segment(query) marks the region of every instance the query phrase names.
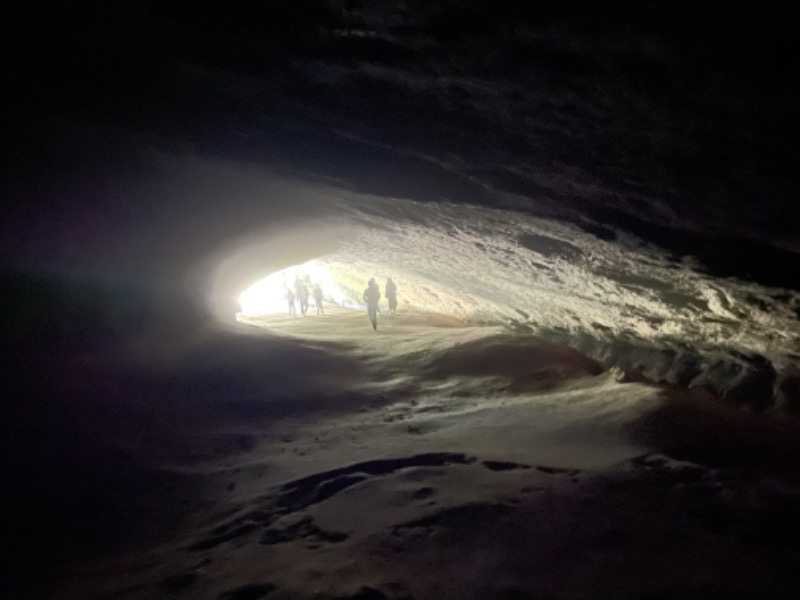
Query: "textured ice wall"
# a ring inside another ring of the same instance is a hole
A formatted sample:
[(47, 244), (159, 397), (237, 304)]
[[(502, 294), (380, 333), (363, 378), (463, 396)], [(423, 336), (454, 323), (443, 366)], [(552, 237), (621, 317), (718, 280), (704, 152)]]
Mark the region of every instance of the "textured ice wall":
[(730, 389), (754, 373), (753, 356), (764, 356), (779, 371), (793, 365), (800, 352), (799, 294), (789, 290), (765, 287), (741, 280), (716, 278), (702, 272), (688, 256), (678, 261), (634, 238), (618, 234), (615, 239), (600, 239), (573, 226), (514, 211), (372, 198), (363, 206), (351, 202), (340, 207), (338, 227), (343, 230), (339, 250), (316, 259), (336, 273), (341, 285), (357, 299), (368, 278), (374, 276), (382, 284), (389, 275), (399, 284), (400, 307), (454, 314), (474, 322), (506, 323), (514, 328), (568, 343), (607, 363), (638, 367), (653, 377), (692, 386), (709, 385), (717, 389)]
[(318, 260), (355, 281), (391, 276), (400, 284), (400, 297), (418, 309), (439, 311), (475, 320), (502, 320), (530, 326), (534, 329), (590, 334), (603, 339), (625, 338), (711, 351), (717, 349), (763, 354), (775, 359), (800, 352), (800, 324), (795, 311), (800, 307), (800, 295), (792, 291), (761, 286), (740, 280), (714, 278), (701, 272), (688, 258), (679, 263), (632, 237), (604, 241), (571, 226), (512, 211), (439, 204), (391, 201), (372, 202), (370, 215), (351, 227), (339, 251)]

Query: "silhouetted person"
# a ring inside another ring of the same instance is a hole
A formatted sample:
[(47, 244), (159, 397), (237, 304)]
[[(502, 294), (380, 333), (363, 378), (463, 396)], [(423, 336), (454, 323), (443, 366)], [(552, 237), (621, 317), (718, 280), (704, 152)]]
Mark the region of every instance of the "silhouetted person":
[(368, 316), (374, 330), (377, 330), (377, 324), (378, 306), (380, 298), (381, 297), (379, 287), (374, 278), (370, 278), (368, 286), (363, 293), (363, 298), (367, 306)]
[(397, 306), (397, 286), (390, 276), (387, 280), (385, 287), (385, 295), (387, 299), (390, 314), (394, 314), (396, 310)]
[(323, 293), (321, 288), (319, 284), (315, 284), (313, 290), (313, 297), (314, 297), (317, 315), (324, 314), (323, 301)]
[(295, 282), (295, 294), (296, 294), (302, 316), (303, 315), (304, 317), (308, 309), (309, 292), (306, 286), (300, 278), (297, 278)]
[(285, 290), (285, 297), (288, 303), (288, 310), (289, 316), (293, 318), (296, 315), (295, 310), (295, 295), (293, 291), (287, 287)]

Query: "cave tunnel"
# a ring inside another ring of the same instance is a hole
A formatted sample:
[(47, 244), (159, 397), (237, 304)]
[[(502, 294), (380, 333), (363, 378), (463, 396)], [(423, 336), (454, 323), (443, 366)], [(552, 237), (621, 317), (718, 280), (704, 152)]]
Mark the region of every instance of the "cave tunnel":
[[(0, 598), (33, 599), (361, 600), (631, 598), (800, 598), (800, 264), (798, 150), (796, 20), (781, 7), (639, 2), (622, 7), (564, 2), (328, 0), (169, 3), (131, 0), (46, 3), (28, 0), (5, 9), (7, 41), (0, 233), (0, 483)], [(322, 286), (327, 313), (291, 319), (283, 292), (297, 277)], [(369, 278), (398, 283), (399, 309), (370, 327), (361, 299)]]

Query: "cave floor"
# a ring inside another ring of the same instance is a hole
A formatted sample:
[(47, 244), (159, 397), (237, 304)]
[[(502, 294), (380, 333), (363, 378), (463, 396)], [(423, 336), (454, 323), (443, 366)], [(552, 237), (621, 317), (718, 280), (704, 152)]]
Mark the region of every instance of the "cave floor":
[[(54, 598), (438, 598), (691, 598), (798, 597), (800, 487), (788, 466), (779, 472), (761, 465), (705, 464), (701, 455), (668, 456), (656, 437), (640, 435), (642, 428), (663, 433), (678, 424), (704, 421), (662, 387), (624, 382), (571, 349), (490, 327), (469, 327), (452, 317), (408, 312), (381, 316), (378, 331), (372, 331), (363, 312), (335, 308), (325, 315), (291, 319), (283, 315), (245, 320), (235, 331), (211, 336), (179, 365), (192, 386), (168, 388), (194, 397), (197, 403), (171, 412), (172, 443), (146, 433), (116, 440), (137, 467), (123, 511), (107, 504), (97, 508), (123, 541), (104, 553), (102, 544), (68, 562), (50, 581)], [(746, 436), (731, 436), (720, 443), (745, 445)], [(708, 429), (680, 429), (702, 438)], [(218, 381), (208, 374), (220, 370), (225, 376)], [(219, 383), (235, 376), (237, 385)]]

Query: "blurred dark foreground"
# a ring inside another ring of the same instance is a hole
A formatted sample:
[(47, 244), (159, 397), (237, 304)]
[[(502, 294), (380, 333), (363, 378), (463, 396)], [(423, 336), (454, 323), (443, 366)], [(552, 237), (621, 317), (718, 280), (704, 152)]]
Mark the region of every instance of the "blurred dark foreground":
[[(255, 443), (253, 435), (222, 432), (226, 425), (244, 423), (265, 428), (284, 416), (318, 410), (334, 379), (353, 371), (353, 366), (328, 351), (265, 335), (247, 335), (208, 323), (207, 317), (177, 292), (166, 302), (167, 293), (143, 286), (97, 283), (4, 272), (2, 282), (0, 352), (4, 393), (0, 415), (0, 479), (4, 484), (4, 510), (0, 516), (3, 541), (0, 580), (11, 583), (15, 597), (37, 597), (35, 590), (58, 580), (60, 567), (170, 539), (202, 503), (202, 481), (176, 472), (169, 467), (250, 450)], [(360, 399), (340, 394), (336, 402), (325, 401), (326, 409), (337, 410)], [(291, 375), (299, 371), (310, 374), (300, 379)]]

